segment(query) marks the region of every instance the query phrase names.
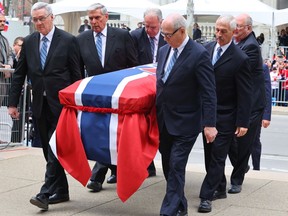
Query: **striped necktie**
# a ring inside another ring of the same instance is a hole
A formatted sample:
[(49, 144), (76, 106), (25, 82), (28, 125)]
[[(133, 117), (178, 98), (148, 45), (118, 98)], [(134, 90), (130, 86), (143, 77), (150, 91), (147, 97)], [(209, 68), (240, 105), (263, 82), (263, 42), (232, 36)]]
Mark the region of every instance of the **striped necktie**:
[(44, 69), (45, 64), (47, 55), (47, 45), (48, 39), (44, 36), (42, 39), (43, 42), (42, 45), (40, 52), (40, 56), (41, 64), (42, 69)]
[(155, 42), (154, 44), (155, 37), (150, 37), (149, 41), (150, 40), (151, 51), (152, 55), (152, 60), (154, 60), (154, 56), (155, 46)]
[(172, 49), (174, 50), (174, 52), (171, 58), (166, 71), (165, 71), (164, 75), (162, 79), (164, 83), (165, 83), (174, 65), (176, 61), (178, 52), (177, 48)]
[(213, 66), (219, 59), (221, 57), (222, 49), (221, 47), (218, 47), (217, 50), (216, 56), (215, 54), (212, 62)]
[(97, 32), (96, 39), (96, 46), (98, 54), (99, 59), (102, 64), (102, 36), (101, 38), (102, 34), (100, 31), (98, 34)]

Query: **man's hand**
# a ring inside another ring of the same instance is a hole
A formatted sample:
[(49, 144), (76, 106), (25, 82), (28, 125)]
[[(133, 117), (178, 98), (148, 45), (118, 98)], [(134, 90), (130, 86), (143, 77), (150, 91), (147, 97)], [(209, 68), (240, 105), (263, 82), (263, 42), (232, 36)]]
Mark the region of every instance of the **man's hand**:
[(237, 137), (241, 137), (245, 135), (247, 133), (248, 129), (248, 128), (241, 127), (237, 127), (235, 133), (235, 134)]
[(262, 120), (262, 127), (266, 128), (270, 125), (270, 121), (268, 120)]
[(15, 107), (8, 107), (8, 113), (12, 118), (17, 119), (19, 118), (20, 114), (18, 111), (19, 110)]
[(204, 130), (204, 134), (207, 141), (207, 143), (212, 143), (215, 139), (216, 136), (218, 132), (216, 128), (217, 127), (205, 127)]

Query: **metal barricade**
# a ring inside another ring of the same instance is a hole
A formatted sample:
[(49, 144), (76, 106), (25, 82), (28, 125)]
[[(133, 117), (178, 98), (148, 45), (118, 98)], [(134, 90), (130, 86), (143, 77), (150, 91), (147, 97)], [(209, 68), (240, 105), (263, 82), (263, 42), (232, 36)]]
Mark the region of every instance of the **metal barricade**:
[(10, 69), (0, 68), (0, 149), (4, 148), (8, 145), (29, 145), (29, 133), (31, 125), (29, 120), (30, 112), (29, 108), (30, 106), (30, 90), (25, 81), (25, 84), (19, 100), (19, 104), (18, 109), (20, 113), (19, 119), (12, 119), (8, 114), (8, 95), (11, 84), (11, 82), (13, 75), (14, 69)]
[(271, 92), (272, 102), (272, 106), (288, 106), (288, 80), (278, 80), (278, 86), (276, 88), (274, 87), (270, 90), (272, 90)]

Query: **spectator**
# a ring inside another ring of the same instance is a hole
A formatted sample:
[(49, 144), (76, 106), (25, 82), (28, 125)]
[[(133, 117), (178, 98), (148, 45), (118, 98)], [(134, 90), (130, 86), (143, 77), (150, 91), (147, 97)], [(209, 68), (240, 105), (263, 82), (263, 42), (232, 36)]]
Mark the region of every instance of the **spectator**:
[(199, 27), (198, 23), (195, 23), (193, 26), (193, 40), (198, 42), (198, 40), (199, 42), (202, 36), (202, 32)]
[(204, 128), (204, 132), (207, 142), (213, 142), (217, 133), (215, 126), (216, 122), (216, 103), (215, 80), (212, 66), (208, 52), (202, 45), (196, 43), (188, 37), (186, 30), (187, 23), (184, 17), (179, 14), (171, 14), (164, 19), (161, 25), (161, 33), (168, 44), (160, 48), (156, 75), (157, 79), (156, 84), (156, 107), (158, 124), (160, 136), (160, 142), (159, 149), (161, 156), (164, 175), (167, 183), (166, 192), (160, 211), (160, 215), (178, 215), (185, 216), (189, 214), (187, 212), (188, 206), (184, 191), (185, 183), (185, 169), (190, 152), (199, 134)]
[[(20, 142), (22, 141), (22, 137), (23, 113), (24, 109), (23, 108), (23, 92), (21, 93), (19, 104), (19, 109), (20, 115), (18, 119), (14, 119), (12, 118), (13, 123), (12, 125), (11, 138), (11, 142)], [(24, 38), (22, 37), (18, 37), (14, 39), (12, 54), (13, 62), (13, 68), (15, 69), (17, 65), (20, 55), (20, 53)], [(26, 107), (27, 109), (28, 105), (26, 102)], [(26, 100), (27, 102), (29, 101), (27, 100)]]
[(54, 204), (69, 201), (69, 191), (66, 173), (52, 151), (49, 141), (56, 128), (57, 122), (62, 108), (58, 96), (58, 92), (62, 89), (70, 85), (75, 81), (81, 79), (79, 49), (77, 43), (76, 38), (70, 34), (58, 28), (53, 25), (54, 16), (50, 5), (43, 2), (37, 2), (32, 6), (31, 11), (32, 20), (37, 31), (25, 37), (22, 47), (21, 54), (13, 78), (9, 96), (9, 104), (8, 113), (13, 118), (18, 118), (19, 114), (17, 107), (22, 89), (26, 76), (31, 79), (33, 98), (32, 110), (36, 119), (41, 139), (43, 154), (46, 160), (46, 164), (45, 181), (38, 194), (30, 199), (30, 203), (38, 207), (42, 210), (48, 210), (49, 204)]
[(83, 33), (81, 32), (86, 31), (90, 29), (91, 29), (91, 27), (88, 23), (88, 21), (86, 18), (84, 21), (84, 25), (83, 23), (79, 28), (78, 33)]
[[(1, 32), (4, 31), (6, 20), (5, 15), (1, 13), (0, 14), (0, 51), (1, 49), (0, 56), (0, 68), (11, 69), (13, 65), (13, 62), (11, 50), (7, 38), (3, 36)], [(11, 75), (10, 72), (3, 71), (5, 72), (0, 71), (0, 107), (2, 106), (5, 101), (5, 107), (7, 104), (6, 105), (5, 95), (6, 97), (8, 91), (8, 87), (10, 84), (10, 79)], [(0, 140), (0, 144), (5, 142), (2, 140)]]
[[(130, 34), (127, 30), (107, 26), (108, 16), (108, 12), (106, 7), (99, 3), (95, 3), (88, 8), (88, 15), (92, 29), (91, 30), (84, 32), (76, 37), (80, 46), (81, 60), (80, 65), (83, 75), (86, 68), (88, 76), (96, 75), (114, 71), (138, 65), (137, 56), (137, 52), (133, 44), (133, 40)], [(88, 188), (95, 192), (98, 192), (102, 190), (102, 185), (109, 167), (111, 171), (111, 175), (106, 182), (111, 183), (117, 183), (117, 168), (115, 165), (107, 164), (103, 164), (96, 162), (93, 168), (91, 178), (87, 185)]]
[(135, 29), (143, 28), (143, 22), (138, 22), (137, 24), (137, 28)]
[[(273, 67), (271, 72), (270, 73), (271, 86), (272, 94), (272, 100), (274, 101), (278, 101), (279, 99), (279, 81), (281, 78), (281, 77), (278, 71), (277, 67)], [(276, 103), (275, 104), (276, 106)]]
[(279, 42), (279, 46), (288, 46), (288, 39), (285, 29), (282, 29), (279, 36), (278, 37)]

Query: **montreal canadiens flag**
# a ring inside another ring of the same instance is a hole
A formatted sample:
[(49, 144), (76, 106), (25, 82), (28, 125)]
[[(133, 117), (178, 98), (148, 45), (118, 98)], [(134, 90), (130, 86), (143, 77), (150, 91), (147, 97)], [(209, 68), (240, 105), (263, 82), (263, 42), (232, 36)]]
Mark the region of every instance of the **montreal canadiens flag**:
[(156, 88), (155, 65), (151, 64), (86, 78), (71, 85), (59, 92), (60, 101), (63, 107), (56, 130), (50, 141), (51, 147), (54, 153), (65, 170), (72, 176), (85, 186), (91, 175), (91, 170), (87, 160), (94, 160), (106, 164), (113, 164), (117, 165), (117, 192), (120, 199), (124, 202), (132, 195), (136, 192), (148, 175), (147, 168), (154, 158), (157, 151), (159, 142), (155, 106)]

